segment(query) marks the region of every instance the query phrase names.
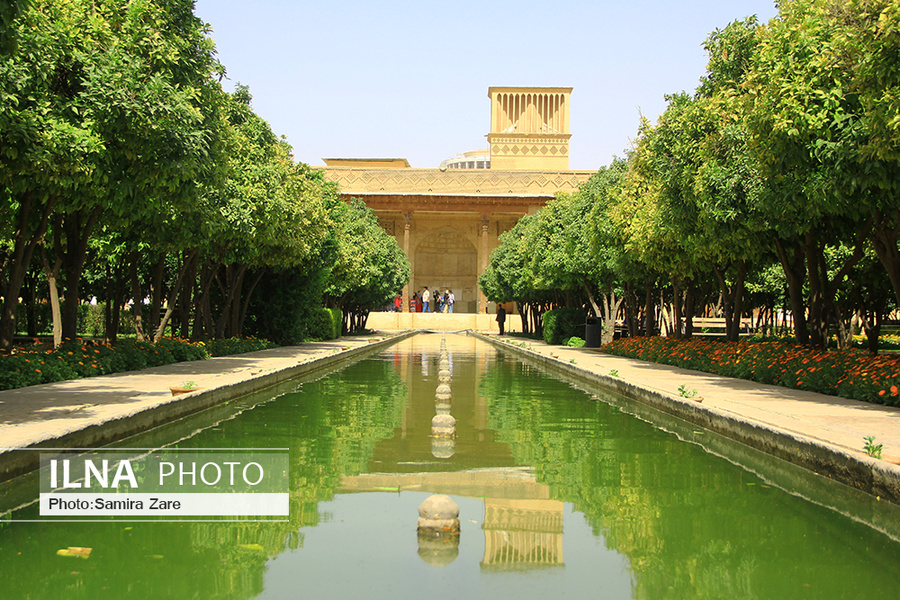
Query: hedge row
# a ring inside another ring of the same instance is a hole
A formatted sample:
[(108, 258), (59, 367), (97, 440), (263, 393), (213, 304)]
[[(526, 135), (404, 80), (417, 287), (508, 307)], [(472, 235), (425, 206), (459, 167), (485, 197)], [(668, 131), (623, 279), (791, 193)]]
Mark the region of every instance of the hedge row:
[(558, 346), (571, 337), (585, 338), (586, 311), (579, 308), (560, 308), (547, 311), (543, 314), (543, 336), (546, 343)]
[(726, 376), (894, 406), (900, 406), (900, 354), (891, 353), (874, 356), (856, 349), (823, 351), (783, 341), (751, 341), (729, 342), (695, 338), (686, 340), (663, 337), (636, 337), (616, 340), (603, 346), (603, 351), (612, 354)]
[(131, 340), (121, 340), (114, 346), (80, 340), (66, 341), (55, 349), (37, 344), (31, 347), (17, 348), (11, 353), (0, 354), (0, 389), (14, 389), (44, 383), (136, 370), (178, 362), (201, 360), (215, 356), (222, 356), (275, 347), (273, 343), (253, 338), (236, 338), (206, 342), (190, 342), (186, 340), (165, 338), (156, 344)]

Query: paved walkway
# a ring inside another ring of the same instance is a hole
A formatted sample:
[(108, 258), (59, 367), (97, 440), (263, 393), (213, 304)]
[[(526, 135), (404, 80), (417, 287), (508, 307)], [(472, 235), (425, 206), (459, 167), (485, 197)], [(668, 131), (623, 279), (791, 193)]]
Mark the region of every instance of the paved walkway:
[[(541, 342), (489, 335), (484, 337), (511, 350), (652, 405), (670, 413), (806, 467), (824, 473), (900, 503), (900, 410), (846, 399), (722, 377), (598, 353), (596, 349), (549, 346)], [(0, 480), (31, 469), (38, 453), (14, 449), (40, 447), (95, 447), (317, 368), (323, 368), (355, 355), (393, 342), (383, 334), (366, 338), (355, 337), (154, 368), (143, 371), (56, 383), (0, 392)], [(883, 460), (873, 460), (862, 451), (865, 436), (874, 436), (883, 446)], [(174, 399), (168, 388), (193, 380), (201, 390)], [(698, 392), (692, 400), (680, 397), (678, 391), (680, 385)]]
[[(19, 389), (0, 391), (0, 481), (35, 468), (39, 452), (19, 450), (25, 448), (80, 448), (97, 447), (239, 396), (256, 391), (309, 371), (330, 366), (347, 358), (393, 342), (383, 334), (365, 337), (346, 337), (335, 340), (260, 351), (199, 361), (183, 362), (131, 372), (38, 385)], [(169, 388), (181, 386), (191, 380), (199, 389), (175, 398)]]

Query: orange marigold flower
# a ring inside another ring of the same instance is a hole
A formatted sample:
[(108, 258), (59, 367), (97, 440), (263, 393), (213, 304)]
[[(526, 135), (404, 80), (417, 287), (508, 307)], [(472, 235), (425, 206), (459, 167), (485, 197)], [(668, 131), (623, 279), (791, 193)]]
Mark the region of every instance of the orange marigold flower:
[(883, 396), (886, 393), (885, 390), (880, 390), (878, 394), (879, 396)]

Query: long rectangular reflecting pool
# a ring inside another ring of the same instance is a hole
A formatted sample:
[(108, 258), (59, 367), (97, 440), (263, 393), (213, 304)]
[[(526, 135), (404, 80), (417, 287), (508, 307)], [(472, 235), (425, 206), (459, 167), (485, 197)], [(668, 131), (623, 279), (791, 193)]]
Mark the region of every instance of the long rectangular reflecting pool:
[[(443, 364), (440, 334), (423, 334), (407, 339), (318, 379), (306, 378), (214, 408), (121, 442), (121, 448), (289, 448), (290, 461), (290, 516), (285, 522), (149, 521), (46, 522), (39, 519), (35, 474), (0, 486), (0, 498), (9, 508), (0, 519), (0, 599), (9, 600), (40, 598), (236, 599), (265, 598), (424, 598), (795, 599), (896, 599), (900, 593), (900, 549), (897, 508), (641, 407), (623, 398), (599, 396), (472, 337), (448, 334)], [(431, 494), (449, 495), (460, 508), (460, 536), (434, 540), (417, 536), (417, 507)], [(433, 437), (432, 420), (440, 414), (455, 418), (455, 437)], [(57, 556), (57, 548), (92, 547), (87, 560)]]

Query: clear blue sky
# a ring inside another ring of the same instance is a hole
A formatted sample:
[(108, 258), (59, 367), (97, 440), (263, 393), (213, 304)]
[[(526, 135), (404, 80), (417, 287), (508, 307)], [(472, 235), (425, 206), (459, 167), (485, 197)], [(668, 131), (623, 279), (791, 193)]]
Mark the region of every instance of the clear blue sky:
[(321, 166), (323, 157), (406, 157), (413, 167), (436, 167), (444, 159), (461, 152), (485, 147), (490, 124), (489, 86), (572, 86), (570, 169), (597, 169), (628, 149), (637, 131), (640, 113), (654, 121), (665, 106), (664, 94), (694, 90), (707, 65), (702, 45), (708, 33), (737, 19), (756, 14), (763, 23), (776, 14), (773, 0), (689, 0), (682, 2), (656, 0), (510, 1), (345, 1), (299, 2), (295, 0), (197, 0), (196, 13), (212, 27), (220, 59), (228, 70), (227, 90), (238, 82), (250, 86), (255, 111), (292, 144), (297, 160)]

